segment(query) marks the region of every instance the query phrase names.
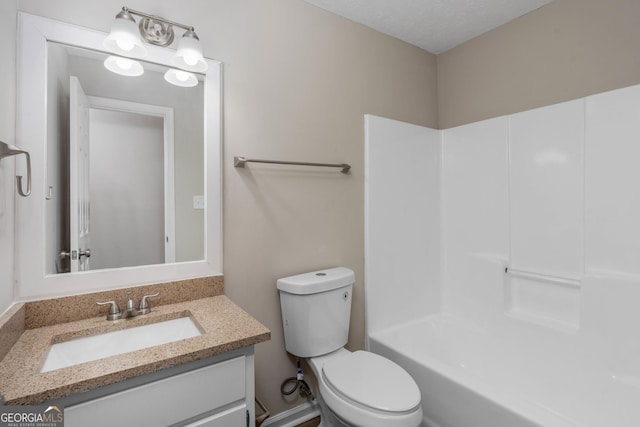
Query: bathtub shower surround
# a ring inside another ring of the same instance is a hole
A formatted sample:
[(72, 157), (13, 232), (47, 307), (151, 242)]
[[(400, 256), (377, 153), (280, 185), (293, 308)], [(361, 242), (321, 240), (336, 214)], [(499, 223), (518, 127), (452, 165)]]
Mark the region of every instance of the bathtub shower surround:
[(395, 361), (409, 371), (421, 387), (426, 427), (494, 426), (597, 427), (605, 425), (620, 427), (640, 426), (640, 309), (640, 222), (640, 168), (636, 167), (640, 154), (640, 85), (564, 103), (439, 131), (372, 116), (366, 116), (366, 305), (369, 348)]

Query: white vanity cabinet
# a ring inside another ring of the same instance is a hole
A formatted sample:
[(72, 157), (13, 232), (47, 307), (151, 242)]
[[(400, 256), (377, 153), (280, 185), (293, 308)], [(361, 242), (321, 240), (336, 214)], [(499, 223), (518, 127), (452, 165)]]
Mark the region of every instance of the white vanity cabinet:
[(254, 400), (254, 363), (253, 346), (167, 369), (54, 401), (64, 406), (65, 427), (112, 427), (116, 425), (128, 425), (140, 427), (180, 426), (191, 427), (242, 427), (255, 425)]

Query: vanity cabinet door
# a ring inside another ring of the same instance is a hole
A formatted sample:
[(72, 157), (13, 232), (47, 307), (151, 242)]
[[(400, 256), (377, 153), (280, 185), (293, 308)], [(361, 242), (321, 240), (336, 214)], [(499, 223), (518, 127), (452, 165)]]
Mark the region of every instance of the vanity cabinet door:
[(217, 415), (221, 416), (220, 420), (226, 420), (226, 415), (231, 421), (240, 416), (233, 411), (228, 415), (225, 410), (203, 420), (211, 420), (212, 424), (191, 424), (195, 426), (246, 426), (246, 356), (241, 356), (129, 389), (65, 408), (65, 427), (111, 427), (122, 424), (139, 427), (154, 427), (178, 424), (182, 426), (185, 421), (204, 414), (211, 414), (222, 408), (232, 406), (233, 410), (242, 407), (243, 421), (239, 424), (234, 421), (227, 423), (215, 423)]

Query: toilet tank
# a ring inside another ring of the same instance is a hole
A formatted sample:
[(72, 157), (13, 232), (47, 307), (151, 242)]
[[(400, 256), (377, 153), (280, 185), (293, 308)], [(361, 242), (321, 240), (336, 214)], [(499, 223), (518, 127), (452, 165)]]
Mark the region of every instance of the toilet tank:
[(292, 276), (276, 280), (280, 296), (286, 350), (291, 354), (301, 357), (313, 357), (332, 352), (344, 346), (348, 339), (352, 293), (352, 286), (355, 280), (354, 272), (348, 268), (336, 267)]

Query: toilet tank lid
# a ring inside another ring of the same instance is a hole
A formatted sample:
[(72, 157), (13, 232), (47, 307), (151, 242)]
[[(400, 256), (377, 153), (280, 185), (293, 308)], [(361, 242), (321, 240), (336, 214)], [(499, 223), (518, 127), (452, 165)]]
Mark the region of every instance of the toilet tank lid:
[(283, 278), (277, 280), (277, 288), (281, 291), (293, 294), (310, 294), (323, 292), (351, 285), (355, 282), (355, 275), (352, 270), (344, 267), (336, 267), (334, 268), (326, 269), (292, 276)]

